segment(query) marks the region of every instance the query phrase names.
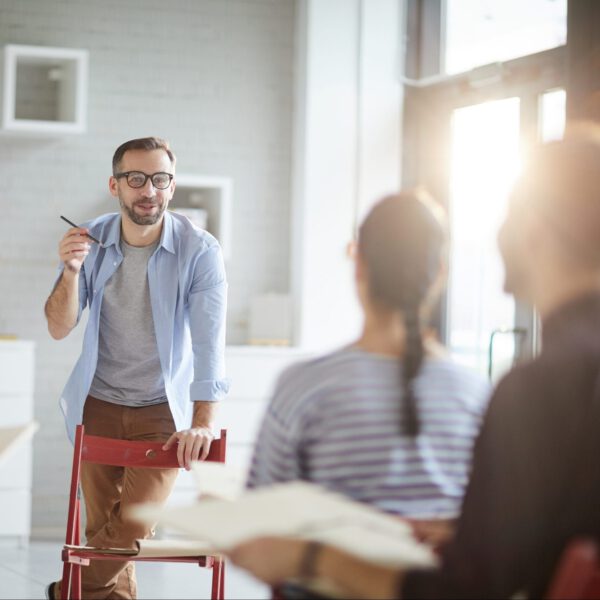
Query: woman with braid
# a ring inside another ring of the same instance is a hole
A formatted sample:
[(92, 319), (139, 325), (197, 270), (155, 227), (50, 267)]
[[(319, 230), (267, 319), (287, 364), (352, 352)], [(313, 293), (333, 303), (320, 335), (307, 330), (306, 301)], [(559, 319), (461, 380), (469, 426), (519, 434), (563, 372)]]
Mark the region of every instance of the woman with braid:
[(423, 325), (440, 292), (445, 276), (447, 236), (440, 210), (424, 192), (415, 190), (384, 198), (371, 210), (359, 230), (355, 272), (356, 285), (364, 316), (362, 333), (357, 341), (328, 355), (291, 367), (281, 375), (259, 433), (247, 485), (254, 487), (298, 479), (310, 481), (383, 510), (420, 522), (419, 530), (427, 537), (428, 523), (452, 520), (457, 516), (469, 475), (472, 449), (486, 405), (489, 391), (486, 381), (450, 361)]
[[(501, 379), (493, 394), (474, 448), (472, 471), (453, 539), (443, 546), (438, 567), (402, 570), (368, 562), (330, 546), (298, 539), (265, 537), (247, 541), (228, 552), (232, 561), (265, 582), (277, 585), (295, 578), (325, 580), (343, 598), (419, 599), (598, 598), (596, 567), (578, 570), (573, 551), (564, 559), (568, 547), (579, 541), (579, 556), (588, 556), (591, 565), (600, 536), (600, 271), (600, 124), (569, 122), (563, 138), (530, 149), (529, 159), (510, 195), (505, 218), (497, 236), (505, 271), (504, 290), (539, 312), (543, 335), (540, 353), (533, 360), (522, 362)], [(422, 437), (428, 435), (425, 388), (418, 385), (427, 372), (428, 352), (416, 381), (415, 396)], [(308, 446), (309, 462), (314, 450)]]

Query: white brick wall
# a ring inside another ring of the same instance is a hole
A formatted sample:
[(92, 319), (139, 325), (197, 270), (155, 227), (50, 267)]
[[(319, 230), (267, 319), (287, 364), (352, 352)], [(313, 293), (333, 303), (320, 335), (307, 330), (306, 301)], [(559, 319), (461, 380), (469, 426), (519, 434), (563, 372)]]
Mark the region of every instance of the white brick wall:
[(124, 140), (149, 134), (169, 138), (177, 154), (179, 172), (231, 176), (234, 182), (233, 223), (234, 253), (227, 268), (230, 285), (228, 342), (243, 343), (248, 299), (257, 292), (288, 291), (291, 124), (293, 104), (293, 50), (295, 3), (291, 0), (27, 0), (0, 0), (0, 46), (8, 43), (86, 48), (90, 51), (88, 133), (74, 137), (40, 138), (0, 137), (0, 332), (10, 332), (37, 342), (35, 412), (42, 426), (35, 439), (33, 527), (39, 534), (62, 527), (65, 515), (69, 450), (57, 404), (58, 394), (79, 352), (83, 327), (61, 342), (52, 342), (46, 332), (42, 309), (55, 275), (57, 242), (66, 229), (58, 214), (80, 221), (117, 208), (106, 188), (113, 150)]

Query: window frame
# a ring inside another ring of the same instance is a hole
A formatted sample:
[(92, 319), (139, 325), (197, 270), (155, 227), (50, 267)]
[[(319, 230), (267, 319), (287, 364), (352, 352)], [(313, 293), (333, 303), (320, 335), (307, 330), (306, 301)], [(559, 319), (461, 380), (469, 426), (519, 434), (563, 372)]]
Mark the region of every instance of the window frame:
[[(570, 56), (566, 45), (506, 61), (480, 66), (466, 72), (441, 76), (445, 2), (438, 0), (406, 0), (406, 71), (404, 100), (402, 181), (405, 188), (423, 184), (447, 210), (449, 204), (450, 182), (450, 143), (452, 114), (456, 109), (485, 102), (513, 97), (520, 97), (520, 134), (522, 146), (528, 146), (539, 140), (540, 96), (550, 90), (560, 88), (567, 90), (567, 104), (569, 95), (568, 65)], [(516, 302), (514, 328), (524, 328), (530, 333), (520, 346), (519, 358), (533, 356), (539, 349), (539, 320), (532, 308)], [(448, 342), (447, 304), (449, 298), (445, 290), (431, 323), (444, 344)], [(572, 24), (568, 17), (567, 28)], [(571, 0), (567, 11), (571, 11)]]

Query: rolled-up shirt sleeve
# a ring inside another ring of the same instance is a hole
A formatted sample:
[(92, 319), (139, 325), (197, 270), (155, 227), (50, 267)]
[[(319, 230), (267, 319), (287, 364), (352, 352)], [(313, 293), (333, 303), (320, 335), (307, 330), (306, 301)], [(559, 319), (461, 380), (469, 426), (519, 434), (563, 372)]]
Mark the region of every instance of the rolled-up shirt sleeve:
[(222, 254), (219, 244), (214, 244), (197, 257), (188, 298), (189, 308), (189, 319), (193, 354), (194, 376), (190, 388), (190, 400), (218, 401), (226, 395), (229, 389), (229, 383), (225, 376), (225, 333), (227, 298), (227, 284)]

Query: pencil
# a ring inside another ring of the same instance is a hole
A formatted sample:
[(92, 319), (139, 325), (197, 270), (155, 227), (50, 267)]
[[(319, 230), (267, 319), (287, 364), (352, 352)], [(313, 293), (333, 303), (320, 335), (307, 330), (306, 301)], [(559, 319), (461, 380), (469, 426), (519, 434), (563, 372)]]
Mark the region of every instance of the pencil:
[[(103, 244), (97, 239), (88, 233), (87, 232), (86, 236), (96, 243), (102, 248), (103, 248)], [(80, 227), (65, 217), (61, 215), (60, 214), (60, 218), (69, 224), (74, 227), (78, 228)]]

